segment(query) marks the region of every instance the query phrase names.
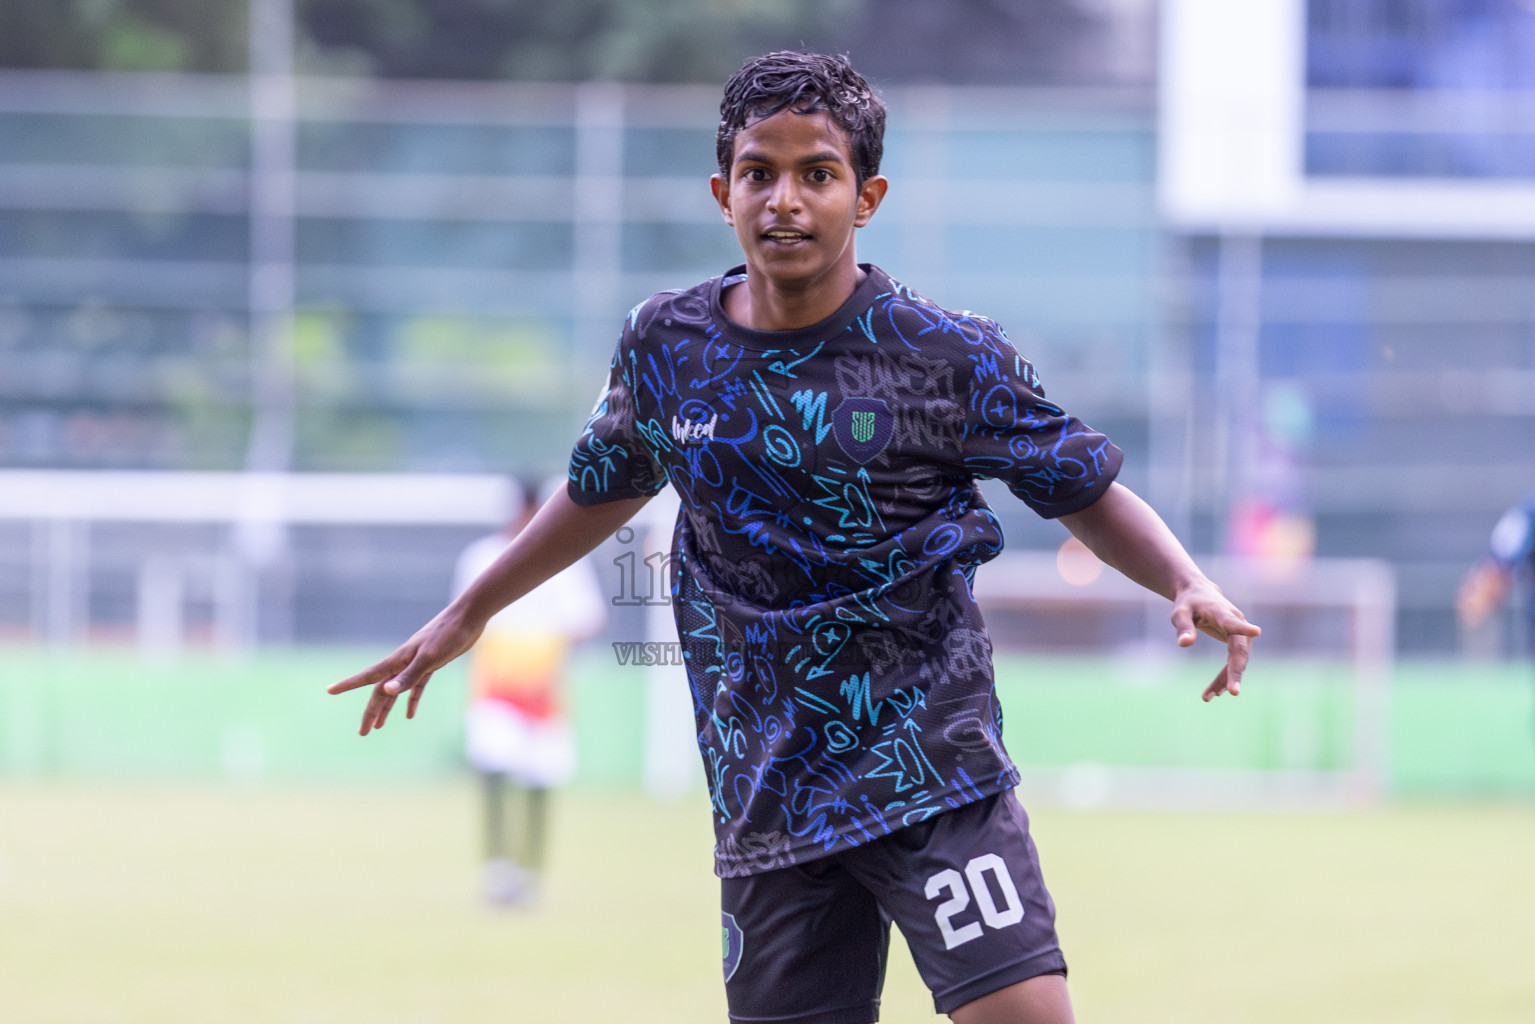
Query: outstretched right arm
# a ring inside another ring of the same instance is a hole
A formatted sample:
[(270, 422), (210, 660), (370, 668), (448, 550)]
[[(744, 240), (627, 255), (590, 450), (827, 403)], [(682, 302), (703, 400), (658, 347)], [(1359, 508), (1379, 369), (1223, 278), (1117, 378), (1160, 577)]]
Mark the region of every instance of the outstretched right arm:
[(361, 736), (383, 726), (397, 698), (408, 691), (407, 717), (413, 717), (425, 685), (437, 670), (472, 648), (491, 616), (585, 555), (625, 523), (650, 499), (643, 497), (622, 499), (590, 506), (577, 505), (562, 487), (546, 502), (497, 560), (451, 603), (394, 652), (374, 666), (328, 687), (328, 693), (337, 694), (370, 685), (374, 688), (361, 720)]

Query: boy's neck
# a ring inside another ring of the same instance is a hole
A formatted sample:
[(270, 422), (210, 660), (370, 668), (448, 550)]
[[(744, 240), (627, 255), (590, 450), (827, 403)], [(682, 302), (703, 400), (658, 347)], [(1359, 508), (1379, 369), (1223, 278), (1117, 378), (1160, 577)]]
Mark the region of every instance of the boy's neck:
[(775, 282), (765, 275), (748, 272), (744, 283), (726, 289), (720, 298), (725, 312), (737, 324), (750, 329), (765, 331), (784, 331), (808, 327), (833, 315), (851, 296), (867, 275), (854, 261), (845, 268), (839, 267), (830, 275), (800, 287), (788, 286)]

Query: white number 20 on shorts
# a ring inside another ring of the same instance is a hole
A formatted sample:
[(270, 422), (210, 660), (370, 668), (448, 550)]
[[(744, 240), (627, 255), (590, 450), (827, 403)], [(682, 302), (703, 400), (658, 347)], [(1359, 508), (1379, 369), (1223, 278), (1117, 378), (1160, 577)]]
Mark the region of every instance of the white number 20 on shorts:
[[(951, 897), (935, 909), (935, 918), (947, 950), (981, 937), (983, 930), (981, 922), (973, 921), (956, 929), (950, 920), (969, 906), (972, 891), (985, 925), (997, 930), (1022, 921), (1025, 912), (1015, 885), (1002, 858), (992, 852), (970, 859), (963, 873), (951, 868), (933, 875), (926, 883), (925, 896), (931, 901), (947, 890)], [(992, 874), (1004, 904), (998, 907), (985, 877), (988, 871)]]

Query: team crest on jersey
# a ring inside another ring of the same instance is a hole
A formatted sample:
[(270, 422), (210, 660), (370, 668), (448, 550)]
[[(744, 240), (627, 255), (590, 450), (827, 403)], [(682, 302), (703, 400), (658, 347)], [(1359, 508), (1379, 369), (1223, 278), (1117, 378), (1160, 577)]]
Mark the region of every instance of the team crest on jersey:
[(833, 413), (833, 433), (839, 445), (848, 457), (861, 464), (869, 462), (886, 449), (893, 432), (893, 417), (883, 399), (869, 397), (846, 398)]
[(744, 937), (732, 914), (722, 912), (722, 932), (724, 980), (728, 983), (739, 966), (743, 951)]

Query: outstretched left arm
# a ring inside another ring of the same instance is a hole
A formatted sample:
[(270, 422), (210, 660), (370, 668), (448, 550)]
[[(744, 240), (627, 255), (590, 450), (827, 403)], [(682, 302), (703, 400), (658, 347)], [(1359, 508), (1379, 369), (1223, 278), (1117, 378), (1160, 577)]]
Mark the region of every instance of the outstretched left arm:
[(1100, 559), (1136, 583), (1173, 601), (1171, 620), (1177, 632), (1178, 645), (1188, 647), (1196, 641), (1196, 629), (1227, 644), (1226, 665), (1202, 694), (1205, 702), (1224, 692), (1239, 695), (1241, 677), (1249, 660), (1252, 638), (1262, 634), (1198, 567), (1156, 512), (1133, 492), (1116, 481), (1095, 503), (1080, 511), (1061, 516), (1060, 521)]

